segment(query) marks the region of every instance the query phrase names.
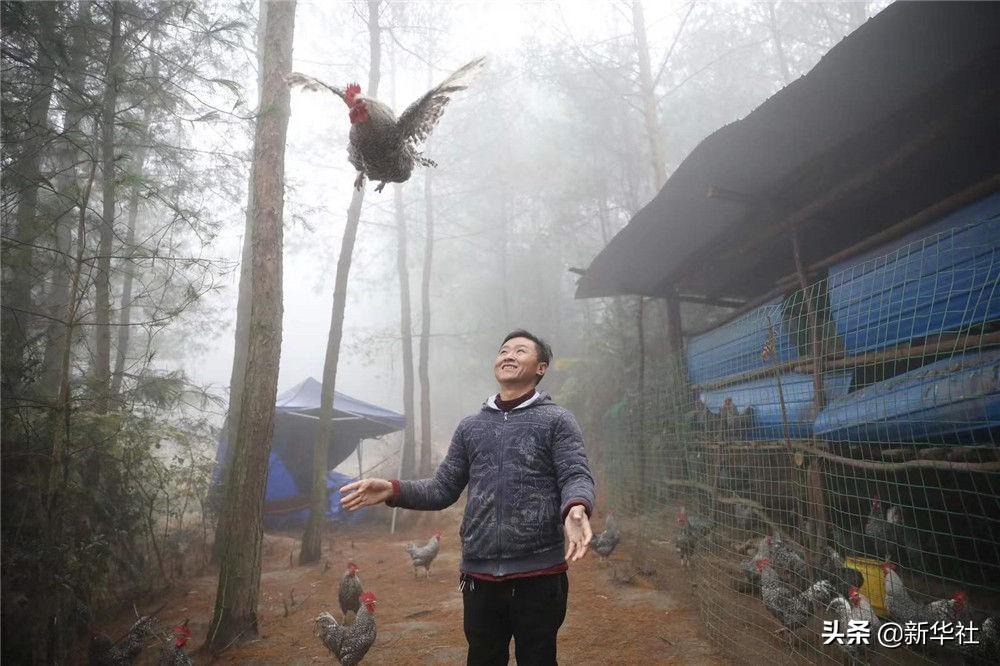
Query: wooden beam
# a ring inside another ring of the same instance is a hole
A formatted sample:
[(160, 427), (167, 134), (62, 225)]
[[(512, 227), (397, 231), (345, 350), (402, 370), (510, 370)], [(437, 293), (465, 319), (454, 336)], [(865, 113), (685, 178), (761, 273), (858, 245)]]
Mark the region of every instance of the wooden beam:
[[(1000, 190), (1000, 173), (984, 179), (853, 245), (837, 252), (807, 267), (806, 271), (809, 276), (814, 276), (835, 264), (901, 237), (914, 230), (931, 223), (960, 208), (983, 198)], [(748, 301), (717, 323), (689, 332), (688, 337), (698, 335), (723, 325), (790, 291), (798, 281), (798, 273), (792, 273), (779, 279), (773, 289), (758, 297)]]
[[(948, 354), (969, 349), (982, 349), (1000, 344), (1000, 331), (989, 333), (978, 333), (944, 336), (934, 342), (916, 345), (907, 342), (894, 348), (875, 352), (868, 352), (854, 356), (834, 355), (828, 356), (823, 363), (825, 370), (837, 370), (854, 368), (859, 366), (931, 355)], [(711, 390), (770, 376), (776, 372), (783, 373), (787, 371), (802, 373), (809, 373), (813, 370), (812, 356), (807, 356), (730, 376), (713, 381), (692, 385), (694, 391)]]
[(733, 298), (702, 296), (704, 295), (686, 294), (680, 294), (676, 297), (678, 301), (728, 308), (741, 308), (746, 305), (746, 300)]
[[(738, 242), (728, 243), (728, 249), (720, 249), (719, 243), (710, 243), (694, 254), (678, 268), (671, 273), (664, 282), (683, 284), (683, 276), (695, 268), (708, 262), (724, 266), (735, 258), (759, 251), (789, 230), (817, 217), (826, 208), (865, 186), (869, 186), (878, 178), (893, 171), (940, 138), (943, 129), (958, 122), (964, 115), (957, 113), (943, 116), (878, 161), (856, 171), (797, 209), (786, 212), (776, 221), (740, 238)], [(755, 214), (771, 217), (782, 212), (781, 207), (771, 202), (767, 202), (759, 206), (750, 206)]]
[[(960, 191), (877, 233), (872, 235), (857, 243), (811, 265), (806, 270), (807, 274), (813, 276), (834, 265), (866, 251), (897, 239), (921, 227), (931, 223), (968, 204), (1000, 191), (1000, 174), (995, 174)], [(779, 288), (790, 286), (796, 282), (798, 276), (793, 273), (778, 280)]]
[[(824, 363), (825, 369), (848, 369), (866, 365), (933, 355), (950, 354), (967, 350), (978, 350), (995, 345), (1000, 344), (1000, 331), (989, 333), (971, 333), (955, 336), (943, 336), (938, 340), (914, 346), (908, 342), (894, 348), (847, 357), (833, 358)], [(811, 362), (806, 365), (792, 367), (794, 372), (803, 371), (812, 366)]]

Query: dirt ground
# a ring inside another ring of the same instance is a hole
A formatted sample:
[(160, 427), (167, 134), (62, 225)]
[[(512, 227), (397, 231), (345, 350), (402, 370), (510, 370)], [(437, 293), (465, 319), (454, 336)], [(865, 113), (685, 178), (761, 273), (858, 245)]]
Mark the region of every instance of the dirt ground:
[[(324, 562), (310, 567), (289, 566), (297, 554), (297, 538), (290, 535), (266, 534), (260, 604), (261, 639), (226, 651), (213, 663), (286, 664), (336, 663), (314, 634), (313, 619), (325, 609), (339, 616), (336, 597), (339, 581), (348, 560), (357, 562), (364, 587), (377, 595), (378, 639), (364, 662), (374, 664), (464, 664), (466, 642), (462, 630), (462, 601), (458, 586), (459, 547), (456, 542), (461, 508), (454, 507), (446, 512), (418, 515), (391, 536), (384, 524), (374, 523), (339, 529), (324, 550)], [(593, 553), (571, 567), (568, 617), (559, 635), (559, 660), (565, 664), (606, 664), (610, 663), (714, 665), (728, 663), (712, 646), (704, 632), (688, 582), (672, 548), (659, 567), (671, 566), (675, 577), (662, 570), (650, 578), (633, 575), (630, 583), (615, 582), (615, 576), (629, 571), (630, 550), (625, 539), (612, 558), (617, 564), (603, 567)], [(150, 600), (145, 606), (153, 608), (167, 602), (158, 617), (170, 626), (190, 617), (191, 649), (197, 663), (209, 663), (210, 657), (199, 651), (210, 622), (218, 574), (207, 568), (202, 575), (188, 579), (187, 590), (179, 590), (168, 599)], [(436, 528), (444, 532), (441, 551), (430, 576), (415, 579), (403, 548), (408, 541), (425, 541)], [(119, 636), (135, 617), (124, 614), (103, 630)], [(144, 653), (141, 663), (155, 663), (155, 648)]]

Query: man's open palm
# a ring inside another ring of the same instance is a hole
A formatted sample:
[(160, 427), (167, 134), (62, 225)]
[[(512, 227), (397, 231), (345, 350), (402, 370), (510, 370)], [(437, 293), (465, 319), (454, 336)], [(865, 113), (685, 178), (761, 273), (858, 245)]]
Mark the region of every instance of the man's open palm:
[(567, 548), (565, 558), (570, 562), (574, 562), (584, 557), (593, 535), (586, 512), (582, 506), (577, 505), (571, 508), (564, 522), (564, 531)]
[(364, 479), (347, 484), (339, 489), (342, 495), (341, 506), (350, 512), (365, 506), (370, 506), (384, 502), (392, 497), (393, 490), (391, 482), (384, 479)]

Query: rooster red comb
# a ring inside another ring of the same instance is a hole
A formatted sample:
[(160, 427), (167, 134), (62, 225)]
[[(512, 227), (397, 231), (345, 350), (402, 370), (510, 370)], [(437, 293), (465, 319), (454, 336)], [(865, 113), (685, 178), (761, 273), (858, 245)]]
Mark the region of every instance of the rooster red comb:
[(188, 625), (188, 620), (185, 620), (182, 624), (174, 627), (173, 631), (175, 638), (175, 647), (184, 647), (188, 640), (191, 636), (192, 632)]
[(352, 83), (347, 86), (346, 90), (345, 95), (349, 104), (353, 104), (355, 99), (361, 92), (361, 88), (359, 84), (355, 83)]
[(755, 566), (758, 572), (762, 572), (765, 567), (769, 565), (769, 558), (761, 558), (755, 562)]
[(960, 610), (963, 608), (967, 601), (967, 592), (960, 590), (953, 593), (951, 598), (955, 603), (956, 607)]
[(895, 571), (897, 567), (896, 564), (887, 561), (882, 564), (881, 567), (884, 573), (888, 573), (890, 571)]

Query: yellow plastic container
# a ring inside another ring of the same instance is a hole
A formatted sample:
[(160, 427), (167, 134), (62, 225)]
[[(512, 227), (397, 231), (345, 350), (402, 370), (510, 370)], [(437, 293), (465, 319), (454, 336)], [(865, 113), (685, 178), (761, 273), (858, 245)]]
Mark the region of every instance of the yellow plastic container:
[(864, 557), (852, 557), (845, 558), (845, 566), (858, 571), (862, 576), (861, 592), (868, 598), (877, 615), (884, 617), (888, 616), (888, 611), (885, 604), (885, 593), (884, 576), (881, 568), (883, 561)]

